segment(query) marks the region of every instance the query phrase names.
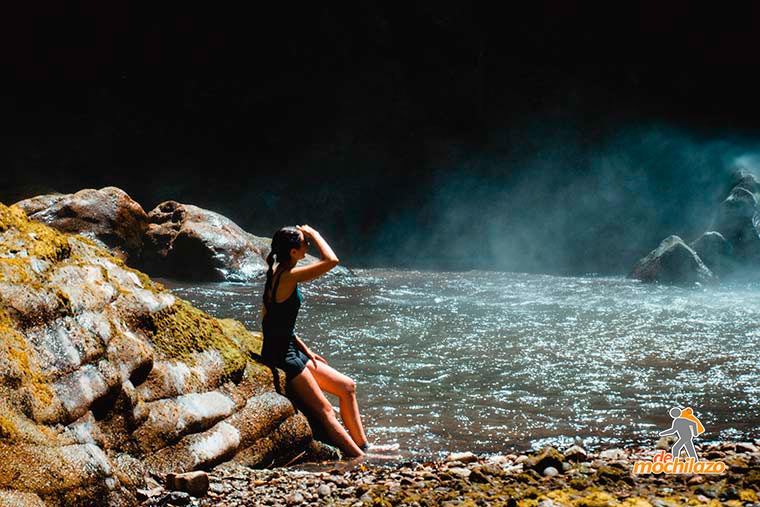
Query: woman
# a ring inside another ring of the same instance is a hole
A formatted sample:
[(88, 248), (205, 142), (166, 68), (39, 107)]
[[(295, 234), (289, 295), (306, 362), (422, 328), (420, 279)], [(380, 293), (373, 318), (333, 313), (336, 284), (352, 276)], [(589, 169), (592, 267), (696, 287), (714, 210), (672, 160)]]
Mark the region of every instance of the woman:
[[(271, 251), (266, 260), (269, 266), (264, 290), (262, 328), (264, 336), (262, 354), (263, 359), (285, 371), (289, 388), (321, 422), (326, 429), (329, 437), (347, 456), (362, 456), (369, 446), (361, 423), (355, 391), (355, 381), (329, 366), (324, 358), (312, 352), (294, 332), (295, 321), (303, 298), (296, 284), (314, 279), (328, 272), (338, 264), (339, 260), (330, 247), (317, 231), (307, 225), (292, 227), (285, 227), (277, 231), (272, 238)], [(314, 240), (322, 255), (322, 260), (308, 266), (296, 267), (298, 260), (303, 259), (310, 244), (310, 240)], [(332, 405), (323, 394), (322, 389), (340, 398), (340, 414), (349, 432), (337, 421)], [(278, 264), (273, 272), (273, 263), (276, 255)]]

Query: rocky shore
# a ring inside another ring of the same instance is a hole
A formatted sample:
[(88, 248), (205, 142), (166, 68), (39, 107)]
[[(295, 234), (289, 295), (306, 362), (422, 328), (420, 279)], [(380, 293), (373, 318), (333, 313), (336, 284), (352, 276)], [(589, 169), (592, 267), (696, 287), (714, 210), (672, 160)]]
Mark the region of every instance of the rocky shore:
[(349, 462), (324, 463), (320, 466), (300, 465), (270, 469), (254, 469), (232, 463), (223, 464), (209, 471), (207, 492), (200, 498), (181, 491), (167, 491), (157, 480), (152, 489), (142, 491), (144, 506), (179, 505), (230, 507), (250, 506), (327, 505), (359, 507), (368, 506), (507, 506), (536, 507), (570, 506), (581, 507), (666, 507), (684, 505), (722, 505), (745, 507), (760, 505), (760, 440), (753, 443), (721, 442), (697, 447), (701, 459), (724, 462), (727, 468), (723, 474), (633, 474), (634, 461), (650, 460), (671, 442), (662, 440), (655, 448), (613, 448), (591, 453), (576, 445), (560, 452), (550, 447), (535, 453), (519, 453), (478, 456), (468, 452), (451, 454), (443, 461), (408, 461), (391, 463), (368, 459)]

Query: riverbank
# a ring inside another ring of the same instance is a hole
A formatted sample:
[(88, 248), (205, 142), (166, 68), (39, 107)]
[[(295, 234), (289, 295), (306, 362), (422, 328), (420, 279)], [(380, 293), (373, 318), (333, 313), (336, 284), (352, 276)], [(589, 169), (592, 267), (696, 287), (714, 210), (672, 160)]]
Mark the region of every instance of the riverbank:
[(725, 472), (721, 474), (657, 474), (633, 475), (633, 465), (638, 460), (650, 461), (661, 449), (649, 448), (606, 449), (591, 453), (575, 445), (561, 453), (550, 447), (538, 453), (519, 453), (476, 456), (471, 453), (454, 453), (442, 462), (385, 462), (371, 459), (329, 464), (304, 464), (272, 469), (257, 470), (229, 463), (218, 466), (209, 472), (209, 491), (203, 498), (196, 498), (181, 492), (167, 492), (157, 484), (142, 505), (190, 505), (202, 507), (277, 506), (295, 505), (378, 506), (492, 506), (551, 507), (560, 506), (591, 507), (667, 507), (679, 505), (724, 505), (743, 507), (760, 505), (760, 440), (753, 443), (721, 442), (697, 447), (700, 459), (725, 463)]

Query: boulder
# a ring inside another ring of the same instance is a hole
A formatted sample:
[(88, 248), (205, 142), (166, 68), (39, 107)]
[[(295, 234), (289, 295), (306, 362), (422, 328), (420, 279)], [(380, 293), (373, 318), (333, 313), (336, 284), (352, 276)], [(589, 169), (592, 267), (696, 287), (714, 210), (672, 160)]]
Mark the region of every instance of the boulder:
[(229, 219), (217, 213), (194, 206), (166, 200), (149, 213), (149, 224), (145, 237), (144, 269), (154, 275), (167, 276), (185, 280), (208, 281), (250, 281), (268, 268), (264, 259), (269, 252), (250, 242), (245, 231)]
[(743, 168), (739, 168), (732, 173), (730, 188), (742, 188), (754, 194), (760, 193), (760, 181), (758, 181), (757, 177), (749, 171)]
[(735, 266), (733, 258), (733, 246), (718, 232), (712, 230), (701, 235), (698, 239), (691, 243), (691, 247), (708, 268), (717, 276), (722, 277), (730, 273)]
[(100, 189), (84, 189), (72, 194), (50, 194), (33, 197), (16, 203), (33, 220), (41, 222), (62, 232), (80, 234), (91, 239), (101, 246), (109, 249), (112, 254), (124, 261), (136, 265), (139, 261), (142, 248), (142, 238), (148, 224), (148, 216), (139, 204), (130, 198), (127, 193), (117, 187), (105, 187)]
[(677, 236), (673, 235), (663, 240), (657, 248), (638, 261), (629, 275), (629, 278), (639, 279), (645, 282), (655, 282), (676, 284), (683, 283), (715, 283), (719, 280), (702, 261), (696, 253)]
[(31, 505), (66, 506), (92, 505), (119, 506), (137, 505), (137, 491), (149, 489), (145, 478), (151, 474), (186, 473), (232, 459), (254, 467), (289, 461), (313, 448), (313, 433), (308, 421), (283, 394), (284, 373), (254, 361), (261, 348), (262, 334), (248, 331), (239, 321), (215, 318), (195, 308), (82, 235), (67, 234), (30, 219), (20, 207), (0, 205), (0, 444), (0, 500)]
[[(142, 268), (154, 276), (164, 276), (177, 279), (197, 281), (222, 281), (245, 282), (259, 279), (267, 270), (266, 258), (270, 250), (271, 240), (253, 235), (245, 231), (231, 220), (215, 212), (175, 201), (164, 201), (149, 213), (149, 223), (144, 240), (145, 247)], [(349, 275), (347, 268), (339, 267), (332, 270), (332, 274)], [(319, 260), (315, 257), (309, 255), (301, 262), (307, 265)]]
[(757, 264), (760, 260), (760, 216), (758, 206), (758, 200), (755, 194), (743, 186), (738, 185), (732, 189), (728, 196), (721, 204), (714, 220), (712, 230), (719, 232), (732, 246), (734, 256), (740, 264)]

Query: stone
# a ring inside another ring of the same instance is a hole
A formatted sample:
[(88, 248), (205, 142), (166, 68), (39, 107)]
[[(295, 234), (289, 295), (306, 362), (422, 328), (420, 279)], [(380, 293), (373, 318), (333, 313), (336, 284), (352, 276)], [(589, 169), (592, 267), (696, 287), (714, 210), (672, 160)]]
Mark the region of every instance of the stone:
[(760, 260), (760, 235), (758, 231), (758, 199), (756, 194), (740, 186), (734, 188), (721, 204), (712, 226), (712, 230), (719, 232), (732, 247), (733, 255), (739, 262), (748, 263), (753, 263)]
[(171, 473), (166, 475), (166, 485), (167, 489), (186, 492), (195, 497), (202, 497), (206, 495), (209, 489), (209, 478), (207, 473), (203, 471), (190, 472), (177, 474)]
[(618, 460), (626, 458), (626, 453), (621, 449), (617, 448), (608, 449), (600, 452), (598, 456), (602, 459), (611, 460)]
[(155, 276), (168, 276), (185, 280), (206, 281), (251, 281), (269, 268), (264, 260), (269, 250), (251, 242), (246, 232), (231, 220), (218, 213), (187, 204), (182, 204), (175, 201), (166, 201), (161, 203), (148, 214), (149, 222), (144, 240), (145, 251), (143, 268)]
[(547, 447), (541, 452), (531, 457), (525, 464), (533, 470), (539, 473), (543, 472), (546, 467), (553, 467), (559, 470), (562, 466), (563, 455), (553, 447)]
[(704, 233), (696, 240), (690, 244), (691, 247), (708, 268), (715, 274), (722, 277), (731, 273), (736, 267), (736, 263), (733, 257), (733, 246), (719, 232), (713, 231), (709, 231)]
[(172, 505), (179, 506), (188, 505), (191, 501), (191, 497), (189, 493), (181, 491), (172, 491), (162, 499), (161, 503), (164, 505)]
[(565, 460), (575, 462), (581, 462), (587, 460), (587, 452), (583, 448), (578, 445), (573, 445), (564, 451), (563, 454)]
[(543, 470), (542, 475), (546, 476), (547, 477), (552, 477), (556, 476), (560, 473), (559, 472), (556, 468), (552, 466), (548, 466)]
[(464, 479), (469, 478), (472, 472), (469, 469), (461, 467), (453, 467), (448, 469), (449, 473), (462, 478)]
[(19, 201), (16, 205), (25, 211), (30, 219), (46, 224), (62, 232), (82, 235), (94, 241), (122, 260), (133, 265), (139, 265), (142, 249), (142, 239), (148, 225), (148, 216), (139, 204), (132, 200), (127, 193), (116, 187), (105, 187), (98, 190), (92, 189), (85, 189), (72, 194), (47, 194)]
[(656, 444), (656, 449), (669, 450), (671, 449), (672, 445), (676, 442), (677, 438), (673, 436), (666, 436), (659, 438)]
[(285, 500), (287, 505), (302, 505), (305, 500), (304, 496), (300, 493), (299, 492), (295, 492), (285, 497)]
[(452, 462), (456, 461), (460, 462), (464, 464), (474, 462), (478, 460), (477, 456), (471, 452), (462, 452), (458, 453), (451, 453), (446, 457), (445, 462)]
[(637, 262), (628, 276), (646, 282), (656, 282), (670, 284), (688, 284), (693, 283), (712, 284), (717, 283), (718, 279), (702, 261), (696, 253), (677, 236), (672, 235), (662, 241), (658, 247)]
[(738, 453), (753, 453), (757, 454), (760, 450), (757, 446), (751, 443), (747, 442), (737, 442), (734, 450)]

